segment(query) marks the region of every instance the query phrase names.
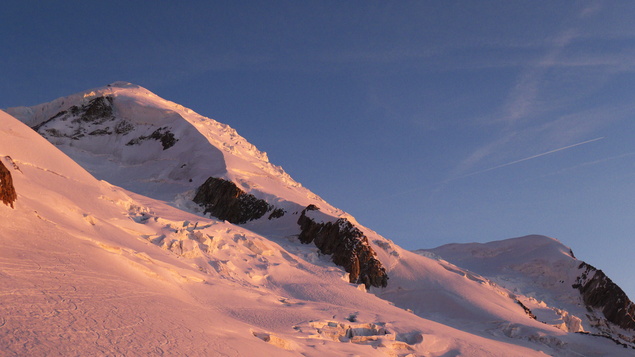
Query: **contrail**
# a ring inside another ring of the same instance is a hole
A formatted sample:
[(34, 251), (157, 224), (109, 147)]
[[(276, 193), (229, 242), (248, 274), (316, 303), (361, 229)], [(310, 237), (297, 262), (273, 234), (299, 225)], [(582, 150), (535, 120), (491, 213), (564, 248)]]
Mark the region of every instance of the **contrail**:
[(462, 178), (467, 177), (491, 171), (497, 169), (512, 165), (533, 159), (547, 155), (557, 152), (565, 150), (582, 145), (601, 140), (606, 137), (599, 137), (597, 138), (581, 142), (563, 147), (555, 149), (542, 153), (525, 158), (517, 160), (486, 169), (461, 176)]
[[(582, 145), (601, 140), (606, 137), (599, 137), (594, 139), (589, 140), (566, 146), (528, 157), (503, 164), (483, 170), (448, 179), (438, 184), (438, 186), (433, 190), (433, 194), (439, 191), (446, 185), (450, 182), (460, 179), (491, 171), (497, 169), (512, 165), (533, 159)], [(399, 192), (380, 198), (378, 198), (375, 200), (393, 198), (399, 196), (409, 194), (430, 188), (428, 187), (419, 187)]]

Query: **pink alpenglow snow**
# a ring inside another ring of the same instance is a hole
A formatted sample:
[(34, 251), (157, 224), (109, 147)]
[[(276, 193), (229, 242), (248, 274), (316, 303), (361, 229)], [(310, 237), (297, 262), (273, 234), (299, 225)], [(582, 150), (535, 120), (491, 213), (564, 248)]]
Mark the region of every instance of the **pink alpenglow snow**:
[[(432, 250), (410, 252), (358, 223), (352, 216), (332, 206), (294, 180), (233, 129), (129, 83), (118, 82), (33, 107), (10, 108), (0, 114), (0, 158), (16, 192), (12, 205), (0, 205), (2, 224), (0, 231), (0, 351), (7, 356), (36, 355), (92, 356), (115, 355), (274, 356), (635, 356), (635, 333), (628, 323), (630, 300), (623, 295), (624, 311), (594, 304), (609, 281), (571, 254), (571, 250), (552, 238), (532, 236), (485, 244), (443, 246)], [(207, 181), (203, 204), (192, 201)], [(364, 271), (384, 272), (386, 279), (371, 283), (380, 275)], [(356, 234), (344, 235), (343, 225)]]

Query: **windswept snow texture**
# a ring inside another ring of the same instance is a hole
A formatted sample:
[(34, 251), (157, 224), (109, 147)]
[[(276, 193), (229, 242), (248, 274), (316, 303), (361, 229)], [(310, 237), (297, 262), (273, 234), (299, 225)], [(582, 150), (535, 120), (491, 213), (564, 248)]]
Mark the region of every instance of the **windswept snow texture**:
[[(9, 356), (32, 355), (95, 356), (111, 355), (268, 356), (597, 356), (635, 355), (611, 339), (573, 332), (593, 332), (576, 310), (556, 310), (547, 297), (552, 296), (551, 278), (531, 292), (521, 273), (517, 286), (495, 283), (493, 276), (508, 263), (502, 254), (487, 273), (438, 258), (438, 254), (409, 252), (360, 224), (351, 216), (331, 206), (293, 180), (232, 129), (158, 97), (138, 86), (121, 82), (31, 108), (9, 109), (29, 126), (0, 111), (0, 156), (11, 175), (18, 196), (13, 208), (0, 204), (0, 351)], [(298, 219), (309, 204), (321, 208), (308, 213), (313, 222), (326, 225), (344, 219), (360, 232), (389, 277), (385, 288), (351, 284), (349, 275), (314, 245), (300, 243)], [(234, 182), (241, 190), (286, 212), (272, 220), (264, 217), (239, 225), (205, 216), (192, 201), (195, 189), (211, 176)], [(574, 275), (560, 277), (548, 267), (556, 279), (575, 279)], [(533, 320), (525, 310), (530, 309), (538, 318)], [(57, 145), (61, 152), (31, 128)], [(526, 269), (541, 269), (536, 262)], [(551, 253), (554, 261), (562, 254)]]

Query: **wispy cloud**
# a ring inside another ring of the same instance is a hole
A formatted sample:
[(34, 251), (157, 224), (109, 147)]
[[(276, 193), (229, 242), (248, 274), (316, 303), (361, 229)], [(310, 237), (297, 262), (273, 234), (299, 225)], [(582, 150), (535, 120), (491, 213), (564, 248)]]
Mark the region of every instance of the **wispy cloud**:
[(551, 40), (551, 44), (546, 54), (535, 63), (528, 65), (519, 77), (502, 107), (501, 113), (495, 118), (495, 122), (501, 122), (510, 127), (517, 125), (519, 121), (525, 119), (536, 111), (537, 99), (546, 74), (555, 64), (566, 46), (573, 41), (577, 33), (576, 29), (567, 29)]
[(630, 152), (608, 157), (602, 159), (590, 161), (568, 167), (563, 168), (556, 171), (541, 175), (540, 178), (542, 178), (564, 174), (582, 168), (598, 165), (617, 160), (628, 158), (635, 156), (635, 152)]
[(597, 13), (602, 9), (602, 3), (598, 1), (589, 4), (585, 7), (580, 10), (578, 14), (579, 19), (580, 18), (584, 18), (592, 16)]
[[(591, 117), (586, 113), (592, 111), (588, 108), (575, 113), (569, 105), (578, 101), (596, 90), (591, 84), (602, 83), (618, 71), (633, 68), (635, 57), (631, 58), (626, 54), (627, 58), (617, 62), (606, 53), (597, 55), (591, 59), (576, 59), (576, 53), (568, 49), (584, 36), (584, 22), (602, 11), (601, 3), (593, 3), (580, 10), (565, 21), (567, 25), (559, 33), (544, 41), (543, 55), (527, 60), (507, 96), (497, 110), (490, 116), (480, 120), (478, 130), (490, 132), (490, 140), (472, 150), (466, 158), (460, 162), (450, 174), (451, 178), (464, 177), (490, 171), (600, 140), (603, 138), (580, 141), (586, 136), (587, 138), (612, 119), (607, 119), (606, 112), (594, 110)], [(601, 66), (587, 70), (580, 66)], [(557, 149), (545, 150), (555, 145), (560, 145)], [(542, 153), (530, 155), (532, 151)]]

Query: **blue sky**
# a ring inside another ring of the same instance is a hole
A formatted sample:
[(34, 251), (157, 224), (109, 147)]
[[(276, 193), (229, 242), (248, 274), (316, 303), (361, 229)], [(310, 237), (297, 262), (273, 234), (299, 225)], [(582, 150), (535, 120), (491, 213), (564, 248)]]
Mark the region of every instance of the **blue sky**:
[(107, 1), (9, 1), (5, 2), (0, 17), (0, 107), (32, 105), (119, 80), (132, 82), (214, 119), (229, 124), (303, 184), (338, 207), (350, 212), (361, 222), (408, 249), (429, 248), (452, 242), (482, 242), (536, 233), (551, 236), (571, 247), (578, 257), (602, 269), (633, 298), (635, 291), (633, 254), (635, 250), (635, 144), (632, 139), (635, 126), (635, 3), (624, 1), (227, 1)]

